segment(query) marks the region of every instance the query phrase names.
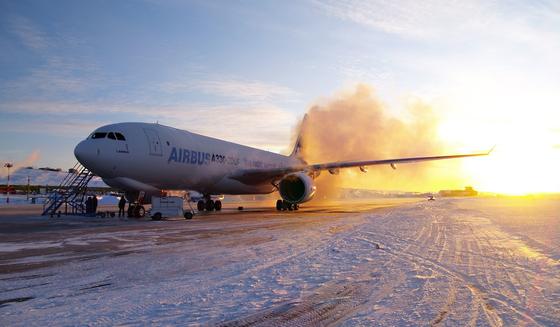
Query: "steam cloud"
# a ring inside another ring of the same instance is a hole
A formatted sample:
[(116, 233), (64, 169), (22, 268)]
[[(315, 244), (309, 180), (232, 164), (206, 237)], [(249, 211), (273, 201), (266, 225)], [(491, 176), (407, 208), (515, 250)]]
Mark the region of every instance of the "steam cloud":
[[(303, 158), (309, 163), (319, 163), (337, 161), (386, 159), (404, 157), (446, 154), (446, 146), (437, 136), (438, 120), (430, 107), (418, 100), (408, 108), (410, 119), (405, 121), (389, 115), (371, 87), (360, 83), (352, 92), (343, 94), (322, 104), (313, 105), (309, 110), (307, 121), (303, 130)], [(441, 187), (462, 185), (457, 182), (459, 167), (457, 162), (448, 161), (436, 163), (427, 162), (401, 165), (394, 170), (388, 166), (371, 166), (367, 174), (360, 172), (358, 168), (341, 169), (339, 175), (331, 175), (325, 171), (316, 179), (317, 187), (317, 199), (329, 199), (336, 195), (340, 187), (348, 187), (384, 190), (436, 191)]]
[[(38, 150), (34, 150), (33, 152), (26, 157), (23, 161), (15, 162), (10, 162), (14, 165), (13, 166), (9, 171), (14, 172), (22, 167), (31, 166), (35, 163), (40, 159), (40, 153)], [(2, 160), (2, 169), (0, 172), (0, 177), (6, 177), (7, 175), (7, 169), (3, 167), (6, 162), (5, 160)]]

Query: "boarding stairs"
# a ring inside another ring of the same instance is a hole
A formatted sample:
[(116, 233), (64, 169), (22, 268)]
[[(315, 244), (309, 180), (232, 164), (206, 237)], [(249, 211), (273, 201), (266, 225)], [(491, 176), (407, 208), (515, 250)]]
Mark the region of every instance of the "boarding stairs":
[(52, 216), (56, 214), (59, 209), (64, 205), (63, 211), (59, 211), (59, 213), (77, 215), (86, 214), (86, 209), (84, 204), (84, 200), (87, 190), (87, 185), (94, 175), (87, 168), (83, 167), (80, 163), (76, 163), (74, 166), (65, 177), (59, 186), (50, 192), (48, 197), (43, 206), (43, 210), (42, 215), (48, 215)]

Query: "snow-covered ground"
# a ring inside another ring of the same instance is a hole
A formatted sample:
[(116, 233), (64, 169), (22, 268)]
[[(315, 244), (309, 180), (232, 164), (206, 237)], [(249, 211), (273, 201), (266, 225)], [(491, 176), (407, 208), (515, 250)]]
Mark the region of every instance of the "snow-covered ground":
[[(10, 199), (8, 203), (6, 200), (7, 195), (3, 194), (5, 195), (0, 195), (0, 207), (7, 206), (18, 206), (28, 204), (33, 204), (33, 197), (35, 197), (35, 204), (42, 204), (46, 201), (47, 197), (45, 196), (40, 197), (36, 196), (31, 196), (27, 197), (26, 195), (10, 195)], [(119, 201), (120, 197), (113, 195), (97, 195), (99, 205), (113, 205), (116, 207)]]
[(405, 325), (560, 326), (560, 202), (551, 200), (469, 199), (439, 199), (362, 212), (340, 209), (288, 213), (262, 212), (199, 216), (192, 221), (137, 222), (133, 221), (97, 221), (50, 222), (48, 232), (25, 233), (22, 226), (0, 230), (0, 326), (54, 325), (171, 325), (278, 326), (287, 325), (398, 326)]
[[(68, 174), (66, 171), (53, 171), (37, 169), (19, 168), (11, 173), (10, 178), (10, 185), (27, 185), (29, 181), (29, 185), (54, 186), (58, 186)], [(108, 188), (108, 187), (99, 176), (94, 176), (88, 184), (89, 187), (103, 187)], [(7, 176), (1, 174), (0, 179), (0, 185), (7, 185)]]

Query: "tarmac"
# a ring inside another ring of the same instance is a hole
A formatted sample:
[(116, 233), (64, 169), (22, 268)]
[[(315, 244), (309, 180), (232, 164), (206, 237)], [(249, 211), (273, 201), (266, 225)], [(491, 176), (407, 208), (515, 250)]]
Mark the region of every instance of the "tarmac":
[[(382, 199), (325, 204), (311, 202), (297, 211), (277, 212), (272, 203), (225, 203), (223, 212), (198, 213), (193, 219), (175, 218), (162, 220), (65, 216), (52, 218), (39, 216), (41, 206), (0, 206), (0, 326), (89, 325), (111, 326), (116, 325), (305, 326), (328, 325), (345, 326), (462, 325), (485, 326), (556, 326), (560, 324), (560, 257), (559, 202), (551, 199), (459, 198), (430, 201), (423, 199)], [(100, 210), (115, 210), (111, 206)], [(246, 209), (237, 211), (239, 204)]]

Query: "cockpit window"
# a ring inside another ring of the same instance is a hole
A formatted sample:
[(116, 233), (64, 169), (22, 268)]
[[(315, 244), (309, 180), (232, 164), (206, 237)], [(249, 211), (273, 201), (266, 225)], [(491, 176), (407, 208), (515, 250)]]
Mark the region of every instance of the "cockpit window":
[(118, 133), (115, 133), (117, 140), (121, 140), (124, 141), (126, 140), (123, 134), (116, 132)]
[(108, 133), (108, 138), (111, 139), (116, 140), (115, 134), (113, 132), (109, 132), (111, 133)]
[(94, 139), (98, 139), (105, 138), (107, 134), (106, 132), (96, 132), (92, 134), (91, 138)]

